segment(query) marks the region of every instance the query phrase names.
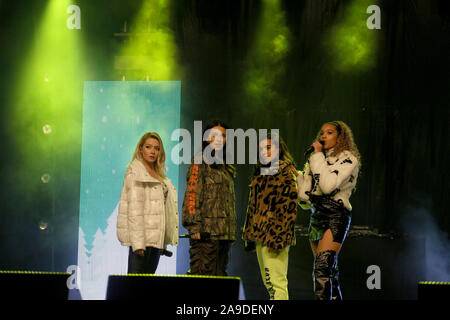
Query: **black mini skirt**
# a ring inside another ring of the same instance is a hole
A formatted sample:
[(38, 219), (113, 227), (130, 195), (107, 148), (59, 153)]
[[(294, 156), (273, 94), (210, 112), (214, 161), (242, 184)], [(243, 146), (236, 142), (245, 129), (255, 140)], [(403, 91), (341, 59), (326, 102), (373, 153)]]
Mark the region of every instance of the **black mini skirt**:
[(334, 242), (342, 243), (343, 242), (350, 227), (351, 219), (351, 211), (345, 207), (341, 201), (337, 201), (328, 196), (317, 196), (309, 194), (309, 196), (314, 208), (314, 210), (310, 217), (309, 232), (309, 237), (311, 241), (316, 241), (320, 240), (327, 229), (330, 229)]

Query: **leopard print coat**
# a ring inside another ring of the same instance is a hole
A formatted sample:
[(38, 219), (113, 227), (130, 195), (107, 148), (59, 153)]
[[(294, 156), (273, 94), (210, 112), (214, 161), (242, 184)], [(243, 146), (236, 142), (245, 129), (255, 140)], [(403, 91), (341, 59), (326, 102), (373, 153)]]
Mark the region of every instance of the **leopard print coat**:
[(279, 170), (277, 174), (273, 175), (255, 175), (250, 186), (250, 191), (248, 207), (243, 232), (243, 240), (260, 242), (267, 246), (270, 250), (281, 250), (290, 245), (295, 245), (295, 224), (297, 212), (297, 187), (296, 176), (291, 170), (288, 165), (280, 160)]

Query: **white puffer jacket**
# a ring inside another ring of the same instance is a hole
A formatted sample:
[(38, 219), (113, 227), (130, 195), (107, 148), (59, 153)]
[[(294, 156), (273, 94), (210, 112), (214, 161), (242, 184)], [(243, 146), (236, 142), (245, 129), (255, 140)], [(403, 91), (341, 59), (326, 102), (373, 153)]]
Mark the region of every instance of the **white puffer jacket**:
[(131, 246), (133, 251), (140, 249), (144, 249), (148, 246), (163, 249), (169, 244), (174, 246), (178, 245), (178, 227), (179, 221), (178, 217), (177, 194), (176, 189), (168, 178), (163, 179), (168, 191), (167, 199), (165, 201), (162, 183), (150, 175), (141, 161), (136, 159), (129, 165), (125, 174), (124, 182), (120, 199), (117, 223), (117, 236), (122, 245), (127, 246)]
[(321, 152), (314, 153), (309, 160), (309, 166), (307, 163), (304, 173), (297, 176), (298, 186), (298, 194), (300, 202), (300, 206), (304, 209), (308, 209), (309, 199), (307, 192), (316, 195), (331, 195), (334, 200), (341, 201), (347, 209), (352, 210), (349, 199), (356, 184), (359, 168), (359, 164), (357, 158), (351, 152), (346, 150), (340, 153), (337, 157), (329, 156), (333, 149), (329, 149), (326, 156)]

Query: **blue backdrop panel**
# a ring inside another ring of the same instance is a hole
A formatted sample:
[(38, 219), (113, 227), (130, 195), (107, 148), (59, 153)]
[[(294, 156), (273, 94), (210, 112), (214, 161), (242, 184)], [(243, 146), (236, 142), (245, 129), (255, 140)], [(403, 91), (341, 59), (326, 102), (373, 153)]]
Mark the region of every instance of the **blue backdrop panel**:
[[(80, 269), (79, 282), (82, 299), (105, 299), (108, 274), (125, 274), (127, 270), (128, 248), (121, 246), (116, 235), (117, 210), (125, 172), (140, 137), (146, 132), (155, 131), (161, 136), (166, 153), (167, 175), (178, 190), (178, 167), (170, 159), (170, 152), (177, 143), (170, 140), (172, 131), (180, 127), (180, 81), (147, 82), (102, 81), (98, 82), (85, 82), (84, 89), (81, 172), (79, 228), (78, 263)], [(157, 272), (163, 274), (176, 274), (176, 248), (167, 248), (175, 253), (171, 258), (162, 257)]]

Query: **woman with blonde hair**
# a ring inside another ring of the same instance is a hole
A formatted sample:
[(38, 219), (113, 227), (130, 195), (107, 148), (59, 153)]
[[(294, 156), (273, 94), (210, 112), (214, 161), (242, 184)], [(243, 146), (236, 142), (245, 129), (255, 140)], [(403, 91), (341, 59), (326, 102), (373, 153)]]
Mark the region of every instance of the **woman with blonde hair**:
[(352, 192), (355, 188), (359, 170), (361, 165), (360, 156), (350, 128), (343, 121), (332, 121), (324, 124), (312, 144), (313, 153), (305, 165), (304, 173), (298, 176), (300, 206), (305, 209), (311, 207), (311, 214), (309, 228), (309, 238), (314, 258), (313, 276), (315, 298), (321, 300), (341, 300), (342, 296), (338, 276), (337, 258), (350, 226), (352, 207), (349, 201)]
[(119, 206), (119, 211), (117, 223), (117, 232), (118, 238), (122, 245), (130, 247), (128, 263), (128, 273), (155, 273), (159, 262), (160, 255), (164, 253), (167, 245), (178, 245), (178, 227), (177, 194), (175, 187), (165, 173), (165, 153), (163, 143), (159, 135), (155, 132), (148, 132), (141, 137), (126, 171)]

